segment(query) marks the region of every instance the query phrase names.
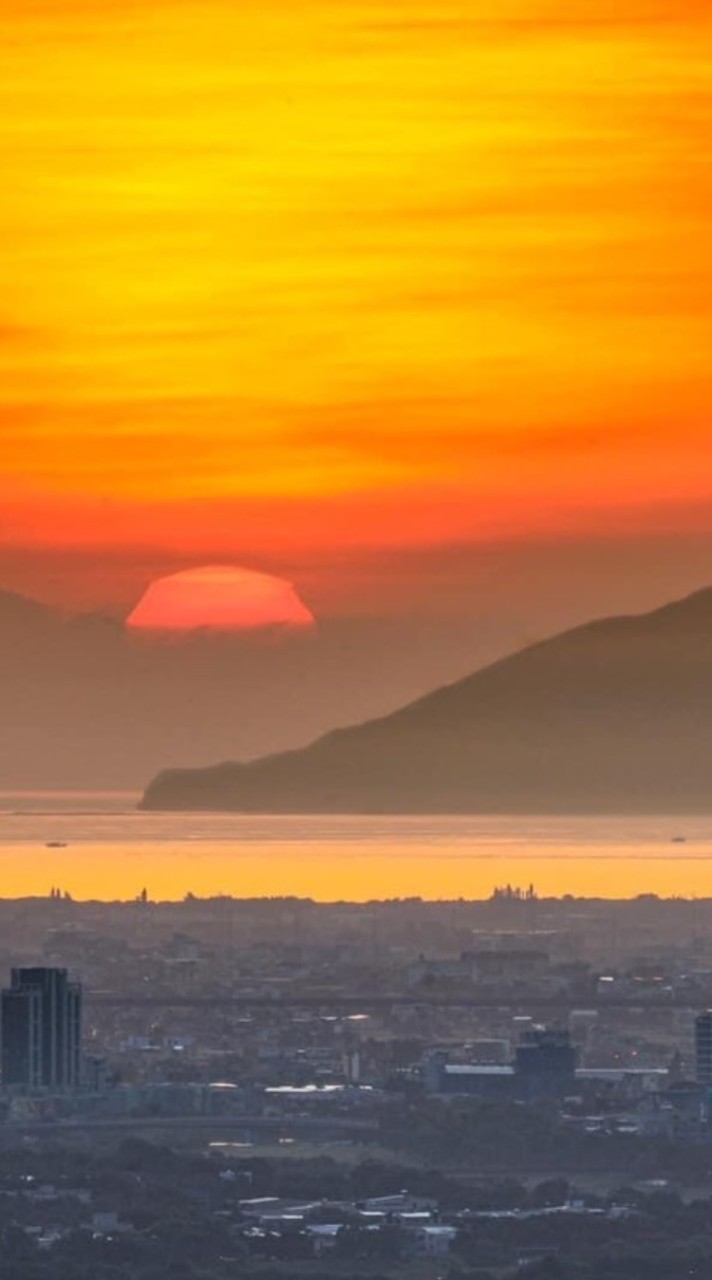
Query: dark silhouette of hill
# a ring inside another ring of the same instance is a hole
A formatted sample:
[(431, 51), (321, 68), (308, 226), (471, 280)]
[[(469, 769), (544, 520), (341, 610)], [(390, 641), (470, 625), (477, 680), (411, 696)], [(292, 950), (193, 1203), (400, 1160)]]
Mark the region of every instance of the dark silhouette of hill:
[[(138, 637), (126, 631), (122, 619), (92, 614), (70, 616), (4, 590), (0, 594), (0, 664), (3, 708), (0, 717), (0, 789), (69, 788), (138, 788), (167, 760), (186, 765), (237, 752), (264, 751), (302, 740), (306, 721), (319, 733), (332, 722), (328, 714), (322, 720), (311, 677), (313, 658), (299, 642), (284, 644), (269, 636), (259, 645), (236, 634), (193, 633), (178, 640)], [(294, 724), (286, 724), (283, 708), (291, 699), (295, 707)]]
[(334, 618), (321, 621), (316, 635), (296, 638), (267, 633), (251, 638), (232, 633), (196, 631), (177, 638), (139, 636), (126, 631), (121, 618), (92, 614), (71, 616), (14, 593), (0, 590), (0, 790), (56, 788), (140, 789), (163, 765), (190, 766), (228, 757), (248, 758), (302, 744), (337, 723), (363, 719), (398, 705), (448, 674), (466, 669), (474, 646), (466, 628), (444, 654), (437, 629), (415, 631), (397, 619)]
[(582, 626), (525, 649), (382, 718), (327, 734), (306, 747), (242, 764), (228, 763), (206, 769), (163, 772), (147, 787), (144, 808), (293, 812), (712, 812), (712, 588), (647, 614), (610, 618)]

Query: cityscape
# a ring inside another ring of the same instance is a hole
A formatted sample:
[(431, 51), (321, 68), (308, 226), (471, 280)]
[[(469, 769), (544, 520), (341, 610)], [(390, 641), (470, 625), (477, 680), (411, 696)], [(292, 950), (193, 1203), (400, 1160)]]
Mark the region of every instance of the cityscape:
[(0, 1280), (712, 1280), (712, 163), (712, 0), (0, 0)]
[[(166, 1230), (188, 1238), (176, 1274), (202, 1275), (187, 1259), (198, 1235), (205, 1274), (342, 1275), (411, 1275), (516, 1276), (601, 1275), (630, 1275), (615, 1258), (638, 1258), (650, 1275), (673, 1276), (692, 1216), (709, 1203), (712, 1158), (712, 902), (642, 896), (627, 902), (539, 898), (534, 888), (503, 887), (486, 900), (431, 903), (418, 900), (322, 905), (304, 899), (151, 901), (146, 891), (130, 903), (76, 903), (62, 896), (0, 903), (2, 950), (8, 981), (2, 992), (0, 1167), (2, 1232), (18, 1275), (59, 1276), (71, 1257), (76, 1276), (116, 1264), (128, 1275), (155, 1276)], [(176, 1205), (164, 1204), (169, 1181)]]

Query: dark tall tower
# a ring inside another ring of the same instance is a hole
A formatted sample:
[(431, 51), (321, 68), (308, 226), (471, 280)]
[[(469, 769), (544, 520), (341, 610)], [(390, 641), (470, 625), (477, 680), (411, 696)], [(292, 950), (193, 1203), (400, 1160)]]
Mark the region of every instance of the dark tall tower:
[(44, 968), (13, 969), (11, 988), (3, 990), (1, 1000), (2, 1024), (2, 1085), (15, 1086), (61, 1090), (76, 1088), (81, 1080), (82, 993), (80, 984), (68, 982), (66, 969)]
[(516, 1050), (514, 1066), (518, 1089), (531, 1098), (563, 1095), (574, 1086), (577, 1058), (576, 1051), (570, 1042), (568, 1031), (538, 1027), (526, 1032), (521, 1043)]
[(712, 1010), (708, 1010), (695, 1018), (695, 1045), (696, 1079), (699, 1084), (712, 1084)]

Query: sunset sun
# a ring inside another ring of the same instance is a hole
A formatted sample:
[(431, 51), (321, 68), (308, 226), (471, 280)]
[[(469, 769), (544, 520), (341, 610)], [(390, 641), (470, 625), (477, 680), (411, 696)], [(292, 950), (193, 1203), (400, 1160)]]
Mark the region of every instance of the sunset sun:
[(176, 573), (156, 580), (147, 589), (127, 619), (127, 627), (139, 631), (183, 632), (200, 629), (220, 631), (255, 632), (263, 629), (302, 630), (312, 628), (315, 623), (313, 615), (300, 599), (291, 583), (280, 577), (233, 566), (207, 566)]

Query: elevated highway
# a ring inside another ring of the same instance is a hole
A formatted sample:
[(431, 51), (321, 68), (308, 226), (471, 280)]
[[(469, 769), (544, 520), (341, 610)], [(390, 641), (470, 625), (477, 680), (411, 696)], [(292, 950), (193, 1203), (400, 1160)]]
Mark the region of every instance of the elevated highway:
[(494, 1009), (519, 1008), (562, 1011), (580, 1009), (603, 1011), (619, 1009), (654, 1011), (688, 1010), (697, 1012), (706, 1006), (706, 999), (694, 1000), (687, 997), (615, 996), (598, 997), (586, 995), (565, 996), (538, 995), (534, 993), (487, 995), (429, 995), (421, 993), (310, 993), (302, 995), (223, 995), (207, 996), (160, 993), (152, 994), (137, 994), (87, 990), (84, 995), (88, 1005), (97, 1008), (194, 1008), (272, 1012), (283, 1010), (321, 1010), (325, 1012), (364, 1013), (382, 1011), (393, 1008)]

